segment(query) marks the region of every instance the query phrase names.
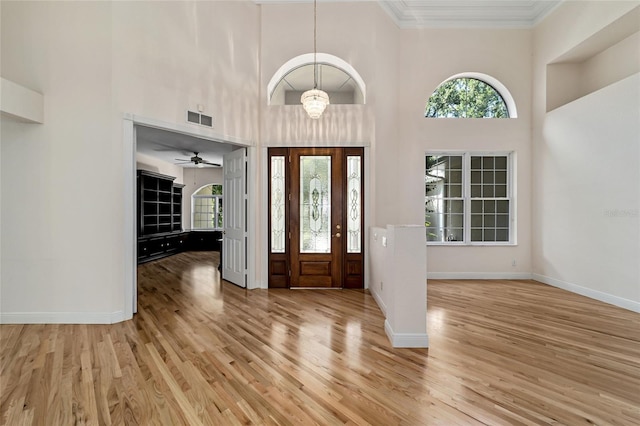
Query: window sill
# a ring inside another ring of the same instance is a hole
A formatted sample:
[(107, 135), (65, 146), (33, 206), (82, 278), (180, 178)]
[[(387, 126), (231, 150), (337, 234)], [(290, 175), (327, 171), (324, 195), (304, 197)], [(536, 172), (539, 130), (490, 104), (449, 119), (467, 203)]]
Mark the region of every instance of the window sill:
[(504, 243), (490, 242), (464, 243), (466, 242), (427, 242), (426, 244), (427, 246), (464, 247), (513, 247), (518, 245), (517, 243), (507, 242)]

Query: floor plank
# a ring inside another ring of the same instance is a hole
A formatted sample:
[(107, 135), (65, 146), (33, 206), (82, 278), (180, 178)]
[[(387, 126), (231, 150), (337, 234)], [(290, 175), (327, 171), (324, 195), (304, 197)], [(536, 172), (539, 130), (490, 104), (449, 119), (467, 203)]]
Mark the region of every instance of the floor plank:
[(258, 424), (273, 425), (383, 425), (468, 424), (505, 425), (561, 424), (640, 425), (640, 315), (532, 281), (428, 281), (428, 319), (429, 349), (393, 349), (384, 334), (384, 317), (367, 291), (269, 290), (247, 291), (219, 279), (216, 252), (188, 252), (139, 266), (139, 312), (132, 321), (111, 325), (0, 325), (0, 423), (6, 425), (98, 425), (234, 425)]

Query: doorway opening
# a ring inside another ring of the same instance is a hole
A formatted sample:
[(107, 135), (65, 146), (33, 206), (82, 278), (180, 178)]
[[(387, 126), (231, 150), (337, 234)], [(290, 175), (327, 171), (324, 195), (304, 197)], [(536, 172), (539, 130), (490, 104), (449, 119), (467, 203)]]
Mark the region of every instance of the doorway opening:
[[(210, 168), (220, 170), (220, 178), (214, 180), (222, 182), (223, 166), (223, 158), (235, 151), (241, 151), (245, 172), (250, 169), (245, 163), (253, 161), (248, 148), (251, 144), (244, 141), (230, 141), (220, 137), (210, 130), (193, 129), (189, 126), (176, 125), (130, 115), (124, 117), (123, 136), (126, 160), (125, 169), (125, 246), (123, 253), (125, 260), (124, 301), (124, 316), (130, 319), (137, 310), (137, 280), (138, 248), (139, 208), (137, 178), (140, 150), (144, 150), (142, 163), (152, 163), (151, 171), (173, 177), (180, 177), (185, 190), (182, 195), (182, 213), (173, 204), (171, 209), (172, 231), (174, 219), (181, 217), (178, 229), (179, 233), (190, 233), (192, 225), (191, 193), (201, 186), (193, 176), (198, 173), (202, 175), (209, 166), (195, 163), (184, 168), (178, 164), (185, 158), (199, 157), (212, 164)], [(239, 270), (242, 275), (242, 286), (253, 285), (247, 277), (251, 276), (249, 263), (245, 260), (238, 262), (233, 261), (233, 257), (229, 257), (229, 265), (233, 266), (235, 273)], [(247, 230), (243, 244), (247, 244), (247, 240), (252, 240), (254, 227), (250, 226)], [(145, 138), (151, 139), (156, 143), (152, 147), (146, 146)], [(253, 191), (250, 184), (243, 185), (243, 191)], [(250, 200), (248, 204), (249, 209), (255, 209)], [(222, 246), (224, 241), (216, 241), (218, 246)], [(189, 184), (195, 188), (187, 191)], [(163, 213), (158, 205), (158, 215)], [(246, 204), (242, 212), (246, 215)], [(153, 170), (153, 166), (163, 170)], [(152, 156), (157, 159), (149, 160)], [(195, 156), (192, 151), (198, 152)]]
[(268, 252), (268, 284), (270, 288), (364, 288), (364, 148), (270, 148), (268, 154), (269, 195)]

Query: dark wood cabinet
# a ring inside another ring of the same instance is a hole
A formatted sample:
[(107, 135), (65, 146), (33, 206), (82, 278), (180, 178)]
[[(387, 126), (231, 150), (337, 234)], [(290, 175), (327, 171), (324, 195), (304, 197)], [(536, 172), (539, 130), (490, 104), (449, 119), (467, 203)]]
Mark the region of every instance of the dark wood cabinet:
[(187, 232), (180, 232), (178, 233), (171, 233), (163, 235), (159, 235), (143, 237), (138, 237), (138, 243), (137, 256), (138, 263), (142, 263), (178, 253), (187, 249), (187, 245), (189, 233)]
[(173, 183), (174, 177), (144, 170), (138, 170), (137, 174), (138, 184), (138, 236), (146, 236), (156, 234), (162, 234), (170, 232), (180, 232), (182, 229), (182, 190), (185, 185)]
[(174, 183), (175, 177), (144, 170), (137, 170), (138, 218), (138, 263), (156, 259), (182, 251), (186, 246), (188, 233), (182, 232), (182, 190), (184, 185)]
[(222, 231), (192, 231), (189, 233), (188, 244), (188, 250), (197, 251), (220, 251), (220, 247), (221, 245), (220, 240), (222, 237)]
[(168, 256), (187, 250), (200, 251), (221, 251), (222, 231), (200, 231), (182, 232), (182, 209), (183, 185), (174, 183), (175, 177), (144, 170), (137, 170), (138, 218), (137, 262), (142, 263)]

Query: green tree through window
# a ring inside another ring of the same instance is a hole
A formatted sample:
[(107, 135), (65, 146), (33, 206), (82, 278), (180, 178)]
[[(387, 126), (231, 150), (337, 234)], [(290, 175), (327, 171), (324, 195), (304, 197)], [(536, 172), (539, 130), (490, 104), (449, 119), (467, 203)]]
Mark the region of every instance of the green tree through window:
[(466, 77), (449, 80), (439, 86), (430, 97), (426, 107), (425, 117), (434, 118), (444, 117), (449, 118), (509, 118), (507, 107), (501, 95), (492, 86), (481, 80)]

